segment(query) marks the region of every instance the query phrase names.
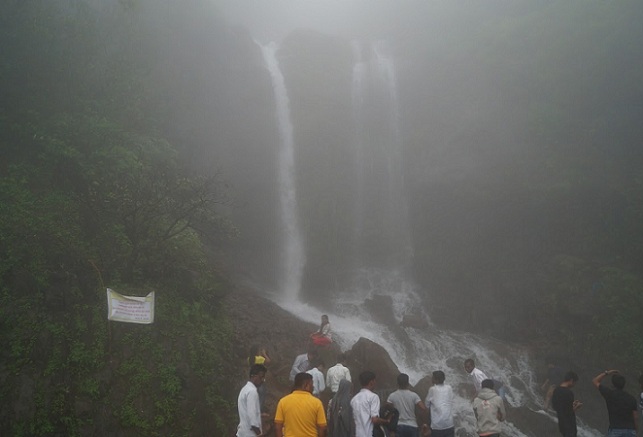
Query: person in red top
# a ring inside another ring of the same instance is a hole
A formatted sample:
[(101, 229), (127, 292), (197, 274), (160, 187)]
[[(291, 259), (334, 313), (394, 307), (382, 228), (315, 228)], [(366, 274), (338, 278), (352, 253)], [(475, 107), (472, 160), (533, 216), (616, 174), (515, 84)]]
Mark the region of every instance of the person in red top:
[(321, 315), (321, 324), (319, 330), (309, 335), (313, 343), (314, 344), (320, 346), (326, 346), (332, 343), (332, 335), (331, 326), (327, 315)]

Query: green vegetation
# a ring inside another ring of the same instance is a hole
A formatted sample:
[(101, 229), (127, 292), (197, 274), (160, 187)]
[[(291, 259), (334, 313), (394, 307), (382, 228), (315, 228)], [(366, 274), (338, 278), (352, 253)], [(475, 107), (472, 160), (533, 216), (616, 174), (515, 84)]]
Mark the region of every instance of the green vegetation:
[[(0, 414), (0, 433), (14, 436), (97, 435), (113, 430), (120, 435), (150, 436), (203, 434), (199, 427), (223, 436), (230, 428), (229, 364), (231, 329), (218, 304), (228, 289), (206, 254), (204, 239), (213, 245), (236, 232), (218, 210), (227, 202), (223, 183), (216, 174), (200, 174), (187, 166), (185, 156), (194, 145), (166, 131), (167, 106), (157, 105), (158, 89), (170, 92), (153, 73), (158, 53), (152, 52), (151, 28), (142, 20), (146, 2), (124, 2), (104, 11), (100, 2), (9, 2), (0, 6), (0, 44), (8, 49), (0, 62), (2, 89), (0, 108), (0, 341), (6, 346), (0, 354), (1, 397), (8, 401)], [(155, 324), (143, 326), (106, 321), (105, 286), (125, 294), (144, 295), (155, 289), (157, 297)], [(193, 14), (213, 14), (194, 5)], [(164, 8), (177, 7), (166, 1)]]

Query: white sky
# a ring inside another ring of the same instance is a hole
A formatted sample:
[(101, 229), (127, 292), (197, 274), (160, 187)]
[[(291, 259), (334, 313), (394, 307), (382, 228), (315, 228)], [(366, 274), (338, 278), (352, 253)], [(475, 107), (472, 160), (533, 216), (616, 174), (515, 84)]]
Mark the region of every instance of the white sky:
[(369, 21), (368, 14), (374, 10), (374, 6), (388, 3), (387, 1), (371, 0), (233, 0), (229, 1), (215, 0), (217, 4), (224, 12), (230, 24), (239, 24), (248, 28), (255, 37), (261, 40), (280, 40), (290, 31), (297, 28), (305, 28), (318, 30), (325, 33), (349, 35), (354, 30), (356, 23)]

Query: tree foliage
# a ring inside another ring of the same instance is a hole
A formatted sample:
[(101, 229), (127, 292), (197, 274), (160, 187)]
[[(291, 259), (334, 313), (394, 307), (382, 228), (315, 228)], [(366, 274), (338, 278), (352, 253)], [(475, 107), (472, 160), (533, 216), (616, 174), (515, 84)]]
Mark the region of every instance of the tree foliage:
[[(177, 142), (180, 136), (169, 134), (162, 122), (168, 119), (168, 105), (154, 105), (165, 99), (153, 85), (161, 85), (159, 75), (152, 73), (160, 61), (151, 41), (153, 27), (136, 10), (146, 2), (79, 2), (8, 1), (0, 6), (0, 43), (5, 49), (0, 64), (0, 298), (0, 340), (9, 347), (0, 352), (4, 378), (1, 397), (17, 401), (0, 413), (0, 433), (17, 436), (102, 434), (109, 428), (123, 428), (122, 435), (157, 435), (165, 431), (193, 435), (200, 419), (222, 436), (227, 430), (229, 417), (225, 378), (210, 377), (208, 369), (226, 369), (230, 332), (225, 316), (211, 308), (227, 289), (206, 254), (205, 240), (211, 247), (236, 233), (221, 211), (228, 201), (224, 182), (216, 172), (197, 172), (185, 165), (185, 155), (194, 144)], [(136, 295), (156, 289), (161, 300), (157, 313), (162, 320), (142, 330), (107, 326), (104, 289), (108, 285)], [(182, 381), (189, 381), (204, 388), (203, 405), (216, 403), (216, 415), (195, 406), (184, 419), (180, 413), (185, 395)], [(184, 365), (180, 351), (192, 358), (189, 365), (198, 375), (179, 370)], [(203, 2), (195, 13), (213, 13)], [(144, 399), (158, 395), (165, 400), (149, 404)], [(106, 406), (105, 415), (96, 411), (98, 403)]]

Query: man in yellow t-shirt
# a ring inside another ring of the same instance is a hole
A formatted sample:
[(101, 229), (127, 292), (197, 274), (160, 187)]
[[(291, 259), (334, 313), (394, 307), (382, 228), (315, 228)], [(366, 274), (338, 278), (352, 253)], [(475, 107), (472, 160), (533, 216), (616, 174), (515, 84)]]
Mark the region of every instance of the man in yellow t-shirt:
[(299, 373), (295, 376), (294, 389), (292, 393), (282, 398), (278, 403), (275, 418), (275, 425), (276, 437), (326, 437), (326, 430), (327, 424), (323, 406), (320, 400), (312, 395), (313, 385), (313, 378), (311, 374), (305, 373)]

